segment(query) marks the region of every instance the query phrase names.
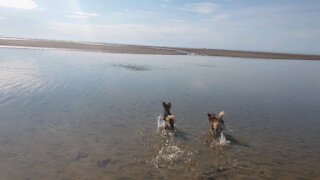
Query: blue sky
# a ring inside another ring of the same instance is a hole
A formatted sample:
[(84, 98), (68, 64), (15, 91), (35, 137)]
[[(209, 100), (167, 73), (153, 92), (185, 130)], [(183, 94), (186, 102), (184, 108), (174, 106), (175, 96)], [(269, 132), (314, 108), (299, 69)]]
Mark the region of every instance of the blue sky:
[(171, 46), (228, 49), (287, 52), (320, 54), (320, 0), (267, 0), (263, 1), (245, 0), (214, 0), (210, 1), (192, 0), (183, 1), (179, 0), (70, 0), (0, 0), (0, 36), (9, 36), (31, 38), (38, 38), (83, 41), (93, 41), (114, 43)]

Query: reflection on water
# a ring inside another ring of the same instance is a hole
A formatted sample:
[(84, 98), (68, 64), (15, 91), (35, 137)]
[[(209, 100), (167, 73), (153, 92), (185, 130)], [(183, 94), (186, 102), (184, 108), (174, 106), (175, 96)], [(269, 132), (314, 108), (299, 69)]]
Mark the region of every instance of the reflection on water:
[(40, 88), (42, 84), (41, 79), (41, 77), (36, 64), (35, 65), (33, 61), (25, 61), (22, 59), (20, 59), (16, 58), (18, 59), (8, 60), (1, 63), (0, 72), (0, 90), (1, 88), (0, 102), (2, 101), (3, 102), (9, 100), (11, 94), (10, 93), (14, 92), (18, 94), (21, 93), (27, 93), (35, 89)]
[[(285, 61), (253, 60), (213, 57), (189, 56), (161, 56), (104, 54), (60, 51), (0, 49), (0, 144), (0, 179), (230, 179), (319, 179), (320, 175), (318, 171), (320, 145), (319, 140), (320, 91), (319, 62), (303, 61)], [(207, 112), (226, 111), (224, 136), (217, 140), (210, 134)], [(171, 101), (176, 119), (177, 132), (166, 131), (158, 128), (161, 124), (162, 101)]]
[(136, 71), (148, 71), (151, 69), (146, 66), (142, 65), (123, 64), (111, 64), (112, 66), (117, 67), (123, 68), (127, 70)]

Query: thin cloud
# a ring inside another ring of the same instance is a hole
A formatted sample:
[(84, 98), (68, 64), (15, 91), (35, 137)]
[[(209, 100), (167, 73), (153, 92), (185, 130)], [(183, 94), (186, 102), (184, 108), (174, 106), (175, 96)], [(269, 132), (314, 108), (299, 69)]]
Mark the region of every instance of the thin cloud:
[(228, 14), (220, 14), (216, 15), (213, 15), (210, 17), (201, 21), (206, 22), (207, 22), (214, 21), (212, 22), (223, 21), (227, 21), (229, 19), (230, 15)]
[(72, 15), (65, 15), (65, 17), (73, 18), (78, 19), (84, 19), (89, 18), (96, 17), (99, 15), (96, 13), (90, 13), (78, 11), (74, 11)]
[(97, 41), (105, 40), (103, 41), (122, 43), (135, 43), (144, 44), (144, 41), (148, 43), (172, 38), (172, 37), (183, 36), (193, 37), (192, 35), (198, 34), (202, 34), (207, 33), (207, 30), (200, 28), (184, 24), (173, 24), (169, 25), (155, 26), (144, 24), (112, 24), (108, 25), (90, 24), (84, 24), (62, 23), (50, 23), (50, 29), (68, 36), (71, 37), (71, 36), (75, 38), (84, 37), (88, 40), (94, 41), (99, 40)]
[(154, 11), (144, 11), (134, 10), (126, 9), (122, 11), (115, 12), (112, 14), (118, 17), (123, 17), (138, 18), (142, 18), (144, 19), (148, 17), (158, 17), (162, 14), (161, 13)]
[(0, 8), (10, 8), (26, 10), (34, 10), (40, 7), (32, 0), (0, 0)]
[(210, 14), (216, 11), (216, 10), (218, 6), (219, 5), (212, 3), (208, 3), (204, 2), (202, 3), (189, 3), (184, 5), (181, 9), (182, 10), (186, 11), (193, 12), (201, 14)]
[[(160, 26), (155, 26), (144, 24), (120, 24), (106, 25), (92, 24), (88, 24), (82, 25), (84, 24), (62, 23), (50, 23), (50, 27), (56, 30), (58, 30), (64, 33), (73, 33), (77, 32), (84, 33), (94, 30), (96, 32), (103, 32), (103, 33), (100, 34), (107, 34), (105, 32), (120, 33), (134, 34), (138, 32), (142, 34), (147, 32), (153, 34), (158, 32), (159, 33), (188, 33), (201, 32), (204, 30), (201, 28), (197, 28), (192, 26), (186, 25), (177, 24), (175, 25)], [(96, 34), (99, 35), (99, 33)]]

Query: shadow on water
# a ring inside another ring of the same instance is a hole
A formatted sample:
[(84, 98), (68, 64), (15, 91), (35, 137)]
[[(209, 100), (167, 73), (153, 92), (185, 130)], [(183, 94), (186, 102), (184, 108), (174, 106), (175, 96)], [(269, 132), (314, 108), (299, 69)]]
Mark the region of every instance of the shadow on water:
[(190, 134), (185, 131), (180, 130), (182, 129), (176, 129), (175, 133), (174, 134), (175, 138), (179, 139), (183, 141), (189, 141), (190, 140), (188, 136)]
[(205, 64), (191, 63), (182, 63), (182, 64), (191, 66), (195, 67), (206, 68), (215, 68), (218, 66), (211, 64)]
[(127, 70), (134, 71), (149, 71), (152, 69), (149, 67), (144, 65), (128, 64), (111, 64), (111, 66), (116, 67), (122, 68)]
[(232, 143), (230, 144), (246, 147), (250, 147), (249, 144), (246, 143), (239, 140), (232, 135), (230, 134), (225, 134), (227, 140), (228, 140)]
[(203, 64), (192, 64), (193, 66), (207, 68), (215, 68), (216, 66), (215, 65)]

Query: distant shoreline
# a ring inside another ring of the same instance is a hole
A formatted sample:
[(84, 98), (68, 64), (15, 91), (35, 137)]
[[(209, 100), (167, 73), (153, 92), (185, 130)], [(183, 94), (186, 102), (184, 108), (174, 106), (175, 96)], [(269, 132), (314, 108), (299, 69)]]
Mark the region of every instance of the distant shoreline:
[(100, 52), (109, 53), (132, 54), (143, 54), (166, 55), (189, 55), (212, 56), (221, 56), (228, 57), (249, 58), (272, 59), (281, 59), (304, 60), (320, 60), (320, 55), (293, 54), (285, 53), (260, 52), (248, 51), (225, 50), (211, 49), (182, 48), (168, 47), (147, 46), (133, 45), (109, 44), (95, 43), (77, 42), (67, 41), (47, 40), (33, 39), (11, 38), (0, 38), (0, 48), (24, 48), (47, 49), (57, 49), (74, 50), (83, 51)]

